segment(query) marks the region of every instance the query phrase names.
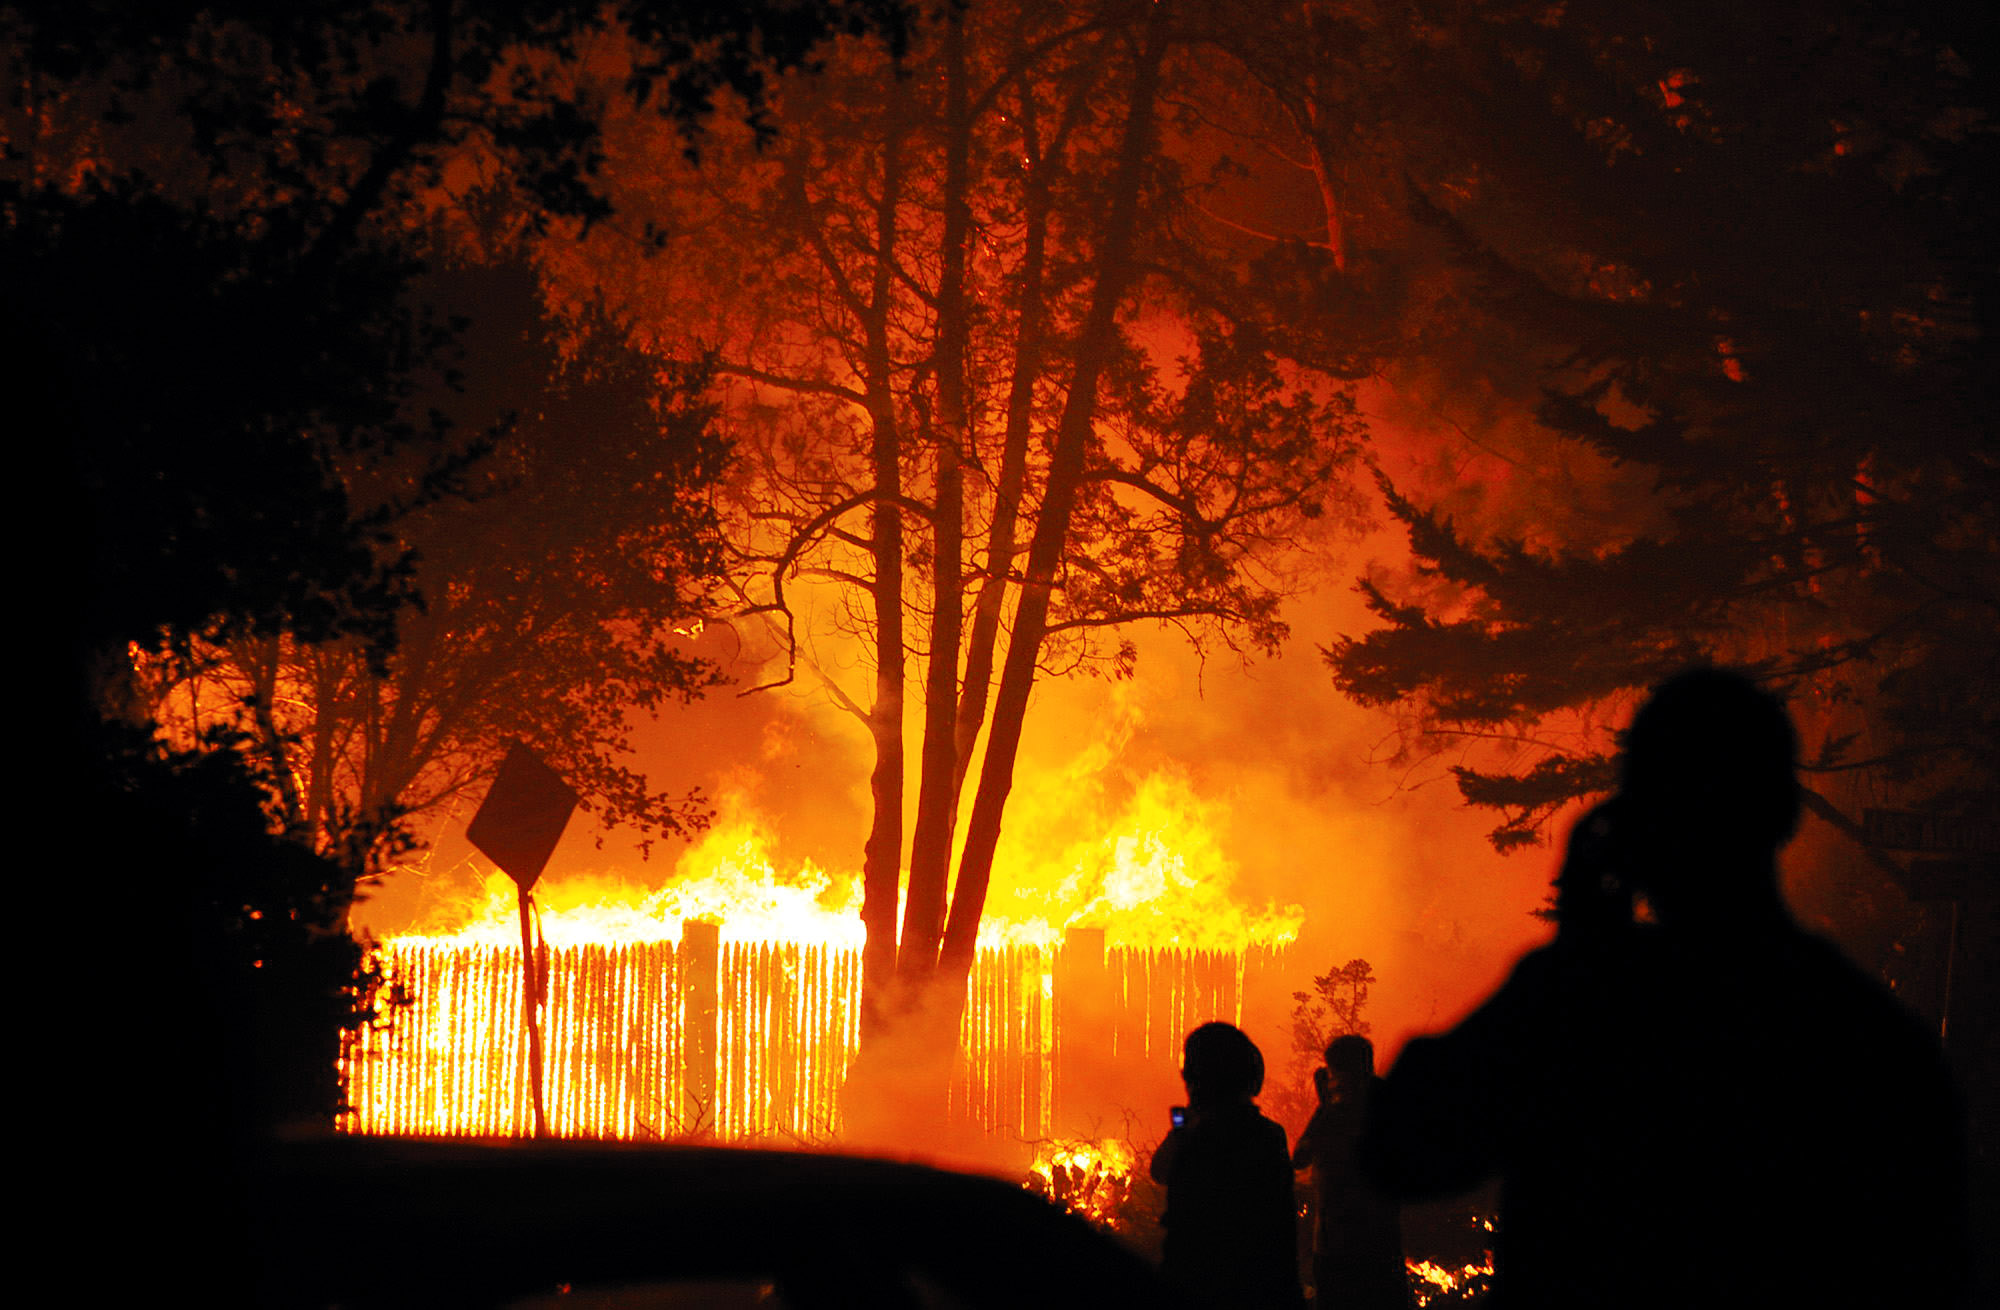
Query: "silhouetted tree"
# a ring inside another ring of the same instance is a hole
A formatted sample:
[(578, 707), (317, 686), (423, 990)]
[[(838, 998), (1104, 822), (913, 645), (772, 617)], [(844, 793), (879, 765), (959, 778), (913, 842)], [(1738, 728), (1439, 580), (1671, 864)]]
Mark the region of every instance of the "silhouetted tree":
[(1322, 1064), (1325, 1048), (1336, 1036), (1368, 1036), (1372, 1027), (1364, 1017), (1370, 989), (1376, 981), (1368, 961), (1357, 958), (1314, 977), (1309, 989), (1293, 993), (1290, 1036), (1290, 1056), (1284, 1077), (1272, 1079), (1265, 1099), (1275, 1117), (1295, 1129), (1302, 1128), (1318, 1103), (1312, 1072)]
[[(1855, 843), (1849, 881), (1879, 907), (1940, 891), (1959, 902), (1949, 917), (1993, 923), (1991, 879), (1923, 889), (1866, 840), (1854, 813), (1870, 803), (1989, 814), (2000, 789), (2000, 551), (1995, 446), (1994, 54), (1983, 14), (1953, 4), (1916, 11), (1860, 4), (1467, 7), (1481, 38), (1438, 48), (1433, 84), (1478, 106), (1463, 151), (1478, 169), (1417, 190), (1415, 212), (1456, 271), (1459, 334), (1434, 341), (1423, 362), (1433, 407), (1464, 426), (1458, 450), (1495, 474), (1475, 481), (1407, 473), (1384, 497), (1409, 534), (1416, 567), (1360, 584), (1381, 625), (1327, 646), (1335, 683), (1355, 699), (1402, 713), (1415, 749), (1455, 751), (1462, 795), (1501, 816), (1491, 838), (1504, 851), (1535, 843), (1561, 807), (1611, 785), (1612, 732), (1640, 691), (1698, 657), (1738, 664), (1789, 695), (1803, 735), (1806, 810)], [(1955, 934), (1953, 1058), (1972, 1107), (1974, 1152), (1990, 1199), (2000, 1121), (1990, 929)]]
[(392, 453), (440, 434), (415, 397), (416, 382), (449, 333), (408, 291), (421, 265), (408, 229), (449, 157), (480, 141), (504, 163), (494, 180), (540, 222), (602, 219), (596, 119), (574, 98), (568, 71), (580, 41), (610, 27), (632, 35), (626, 90), (693, 137), (720, 91), (736, 93), (762, 128), (761, 91), (769, 70), (797, 66), (830, 33), (898, 23), (894, 5), (460, 5), (450, 0), (301, 6), (244, 0), (196, 6), (31, 3), (6, 5), (6, 159), (0, 167), (0, 265), (8, 279), (9, 362), (37, 406), (69, 505), (53, 555), (74, 569), (75, 650), (113, 676), (127, 644), (224, 624), (255, 635), (356, 633), (385, 644), (408, 588), (381, 526), (396, 507), (352, 504), (329, 459), (332, 451)]
[[(744, 618), (768, 619), (788, 660), (812, 667), (831, 697), (865, 723), (875, 749), (865, 866), (865, 1069), (884, 1040), (909, 1042), (893, 1079), (923, 1065), (941, 1092), (1032, 687), (1047, 672), (1128, 673), (1133, 655), (1121, 626), (1156, 621), (1200, 640), (1271, 649), (1284, 635), (1272, 554), (1310, 533), (1325, 510), (1344, 524), (1360, 437), (1347, 378), (1287, 349), (1291, 324), (1235, 250), (1202, 233), (1193, 201), (1203, 189), (1167, 144), (1181, 126), (1173, 89), (1198, 84), (1205, 16), (1195, 6), (1061, 5), (941, 6), (898, 73), (864, 50), (782, 90), (786, 138), (761, 156), (745, 146), (707, 188), (642, 175), (619, 209), (662, 236), (662, 258), (604, 232), (591, 258), (559, 245), (546, 263), (558, 296), (605, 297), (658, 350), (714, 349), (728, 412), (746, 436), (732, 519)], [(816, 652), (858, 641), (873, 687), (849, 687)], [(635, 132), (620, 157), (661, 157), (666, 147)], [(923, 725), (911, 760), (904, 716), (914, 706)], [(915, 815), (903, 798), (913, 768)]]
[[(889, 4), (468, 6), (449, 1), (296, 5), (245, 2), (204, 5), (11, 4), (0, 9), (8, 84), (0, 191), (0, 258), (10, 391), (33, 426), (24, 446), (50, 461), (51, 530), (44, 574), (64, 621), (56, 659), (76, 718), (141, 715), (129, 674), (131, 650), (186, 655), (195, 641), (296, 650), (333, 643), (381, 662), (416, 596), (403, 524), (461, 487), (477, 439), (454, 433), (436, 401), (453, 326), (421, 287), (430, 199), (449, 160), (480, 153), (489, 190), (512, 197), (531, 226), (602, 220), (608, 204), (590, 181), (599, 163), (597, 108), (577, 100), (572, 75), (582, 42), (614, 29), (626, 43), (622, 92), (694, 144), (718, 94), (730, 93), (758, 132), (769, 133), (762, 92), (770, 72), (800, 66), (830, 34), (880, 28), (899, 40), (901, 12)], [(680, 474), (698, 480), (712, 470), (713, 448), (696, 441)], [(639, 804), (636, 779), (601, 767), (595, 779)], [(371, 818), (404, 790), (378, 785), (359, 805)], [(504, 460), (478, 477), (504, 481)], [(270, 780), (284, 797), (289, 765)]]
[[(271, 835), (284, 825), (284, 781), (226, 737), (176, 752), (151, 741), (129, 674), (134, 650), (170, 655), (195, 640), (353, 642), (379, 657), (396, 648), (397, 620), (414, 598), (409, 556), (391, 526), (454, 488), (472, 447), (425, 404), (451, 327), (416, 294), (427, 198), (449, 160), (479, 140), (503, 163), (488, 180), (540, 223), (601, 221), (595, 107), (575, 100), (570, 76), (581, 41), (611, 27), (633, 38), (624, 91), (695, 138), (719, 94), (739, 95), (755, 122), (768, 73), (800, 64), (832, 32), (901, 25), (895, 5), (422, 3), (29, 3), (0, 4), (0, 357), (14, 437), (45, 523), (26, 607), (50, 616), (47, 684), (59, 688), (55, 792), (90, 820), (50, 902), (51, 923), (77, 923), (104, 1001), (63, 1004), (44, 1048), (66, 1082), (53, 1121), (74, 1149), (49, 1212), (82, 1217), (121, 1248), (90, 1294), (139, 1301), (179, 1285), (226, 1304), (249, 1298), (242, 1235), (252, 1210), (240, 1156), (276, 1122), (333, 1113), (338, 1025), (350, 1014), (358, 952), (338, 927), (357, 869)], [(396, 475), (358, 498), (354, 471)]]
[[(1445, 343), (1424, 361), (1447, 398), (1485, 390), (1474, 439), (1507, 442), (1509, 425), (1568, 463), (1596, 466), (1597, 491), (1544, 484), (1519, 464), (1497, 483), (1535, 508), (1511, 519), (1462, 487), (1383, 486), (1389, 511), (1406, 526), (1418, 567), (1411, 578), (1362, 581), (1381, 627), (1334, 641), (1327, 651), (1339, 687), (1366, 703), (1399, 706), (1431, 741), (1501, 739), (1506, 751), (1455, 769), (1466, 800), (1503, 813), (1493, 841), (1504, 850), (1535, 840), (1557, 807), (1608, 786), (1610, 741), (1595, 716), (1696, 657), (1734, 661), (1799, 692), (1815, 811), (1838, 822), (1844, 775), (1968, 804), (1992, 789), (2000, 696), (1990, 658), (1997, 614), (1991, 347), (1990, 135), (1981, 128), (1991, 73), (1972, 61), (1988, 52), (1944, 10), (1916, 19), (1870, 5), (1765, 7), (1591, 6), (1541, 18), (1503, 6), (1476, 6), (1487, 39), (1451, 47), (1449, 84), (1481, 105), (1488, 129), (1461, 146), (1487, 177), (1477, 189), (1421, 188), (1415, 215), (1450, 251), (1476, 352)], [(1587, 500), (1615, 502), (1592, 520)]]
[(526, 741), (560, 769), (605, 821), (676, 833), (701, 816), (694, 798), (657, 793), (629, 765), (629, 716), (699, 692), (713, 677), (708, 665), (677, 650), (673, 629), (696, 612), (718, 555), (714, 514), (705, 497), (726, 456), (708, 407), (692, 398), (706, 378), (664, 372), (598, 323), (566, 336), (541, 316), (532, 273), (505, 266), (430, 275), (429, 294), (464, 318), (451, 390), (434, 401), (460, 431), (483, 433), (487, 449), (454, 478), (453, 493), (413, 507), (389, 525), (422, 603), (399, 615), (396, 647), (382, 652), (356, 636), (313, 642), (285, 635), (192, 643), (183, 659), (167, 662), (161, 717), (195, 732), (225, 722), (243, 731), (276, 775), (286, 826), (355, 868), (372, 868), (399, 845), (404, 820), (448, 801), (491, 772), (509, 741)]

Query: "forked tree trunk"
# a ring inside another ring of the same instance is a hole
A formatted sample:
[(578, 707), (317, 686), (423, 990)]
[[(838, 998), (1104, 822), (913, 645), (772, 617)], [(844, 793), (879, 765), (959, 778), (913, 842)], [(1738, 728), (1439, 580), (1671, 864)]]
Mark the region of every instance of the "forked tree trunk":
[(904, 776), (902, 714), (905, 662), (902, 615), (903, 557), (900, 493), (901, 440), (893, 396), (889, 336), (889, 307), (902, 168), (901, 126), (892, 124), (884, 152), (882, 187), (876, 210), (877, 260), (867, 324), (867, 391), (872, 423), (872, 460), (875, 491), (870, 542), (875, 568), (873, 603), (878, 656), (875, 696), (868, 723), (876, 756), (871, 779), (872, 822), (864, 857), (863, 1041), (880, 1033), (888, 1019), (897, 963), (897, 912), (901, 874), (902, 799)]
[(956, 729), (961, 631), (961, 557), (963, 549), (963, 450), (967, 432), (965, 250), (971, 224), (967, 196), (971, 136), (961, 13), (954, 7), (946, 16), (943, 39), (946, 89), (945, 171), (936, 363), (939, 410), (936, 438), (937, 477), (932, 529), (934, 562), (919, 800), (912, 841), (910, 877), (898, 963), (899, 987), (911, 998), (922, 997), (935, 973), (943, 930), (956, 809)]
[(1152, 5), (1119, 148), (1117, 170), (1091, 303), (1076, 348), (1074, 371), (1059, 426), (1045, 494), (1030, 543), (1026, 577), (994, 705), (990, 735), (971, 814), (941, 952), (938, 977), (955, 1028), (976, 951), (978, 925), (983, 912), (1005, 802), (1009, 793), (1029, 694), (1033, 684), (1057, 569), (1070, 543), (1070, 519), (1085, 468), (1095, 416), (1098, 384), (1116, 349), (1116, 313), (1132, 282), (1134, 248), (1145, 165), (1153, 145), (1160, 71), (1166, 53), (1168, 4)]
[[(872, 1017), (845, 1094), (849, 1135), (863, 1144), (902, 1144), (913, 1130), (929, 1136), (943, 1119), (951, 1046), (935, 1039), (924, 1003), (935, 970), (943, 924), (955, 809), (955, 719), (960, 638), (959, 592), (963, 543), (962, 444), (966, 438), (964, 247), (970, 225), (966, 197), (971, 132), (965, 97), (962, 17), (955, 8), (947, 15), (944, 40), (947, 84), (946, 175), (938, 315), (937, 358), (939, 413), (930, 431), (937, 459), (937, 482), (930, 527), (934, 546), (933, 591), (917, 816), (912, 837), (910, 879), (899, 944), (892, 935), (886, 956), (894, 971), (864, 978), (864, 1013)], [(883, 758), (881, 732), (897, 733), (898, 793), (891, 803), (877, 791), (874, 828), (881, 835), (888, 814), (900, 832), (900, 686), (894, 722), (878, 729), (878, 761)], [(879, 621), (884, 597), (878, 594), (877, 640), (881, 664), (902, 665), (902, 634)], [(895, 884), (891, 873), (887, 906), (889, 933), (894, 934)], [(877, 948), (877, 920), (867, 921), (868, 950)], [(877, 574), (884, 577), (883, 539), (877, 536)]]
[[(939, 557), (926, 703), (922, 790), (912, 853), (912, 881), (894, 991), (875, 986), (875, 1023), (848, 1078), (849, 1131), (863, 1142), (893, 1136), (907, 1145), (912, 1126), (942, 1123), (949, 1074), (1000, 827), (1049, 612), (1051, 587), (1070, 540), (1070, 520), (1090, 450), (1099, 382), (1117, 347), (1116, 313), (1133, 280), (1133, 255), (1146, 164), (1154, 140), (1160, 71), (1167, 49), (1167, 4), (1151, 6), (1124, 122), (1091, 301), (1072, 355), (1073, 368), (1042, 502), (1029, 545), (1026, 575), (994, 702), (989, 740), (947, 914), (945, 896), (957, 803), (966, 757), (976, 733), (1004, 595), (989, 582), (975, 602), (973, 642), (962, 696), (959, 683), (961, 513), (960, 458), (966, 429), (964, 247), (969, 231), (966, 192), (970, 145), (962, 33), (954, 17), (945, 36), (948, 115), (946, 217), (939, 303), (939, 480), (934, 529)], [(1003, 465), (1001, 487), (1013, 497), (997, 511), (987, 558), (995, 576), (1010, 572), (1024, 489), (1029, 391), (1014, 399), (1007, 454), (1020, 456), (1018, 470)], [(880, 622), (876, 633), (883, 663), (900, 662), (901, 630)], [(901, 805), (877, 791), (876, 831)], [(1032, 375), (1038, 344), (1024, 340), (1020, 358)], [(872, 952), (879, 924), (864, 909)], [(884, 995), (893, 997), (894, 1022), (885, 1024)]]
[[(994, 511), (987, 538), (985, 572), (973, 602), (955, 730), (953, 798), (954, 814), (988, 706), (1001, 621), (1016, 554), (1034, 410), (1035, 386), (1043, 358), (1047, 315), (1044, 284), (1050, 199), (1033, 85), (1024, 85), (1017, 109), (1024, 169), (1023, 254), (1018, 283), (1017, 327), (999, 473), (994, 492)], [(1072, 101), (1072, 114), (1081, 107), (1080, 95)]]

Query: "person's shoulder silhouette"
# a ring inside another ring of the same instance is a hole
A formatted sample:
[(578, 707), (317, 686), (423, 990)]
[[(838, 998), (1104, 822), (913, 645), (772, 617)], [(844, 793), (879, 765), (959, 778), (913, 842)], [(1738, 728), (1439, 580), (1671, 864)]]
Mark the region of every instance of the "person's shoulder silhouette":
[[(1503, 988), (1449, 1035), (1412, 1041), (1379, 1092), (1363, 1146), (1364, 1163), (1382, 1185), (1410, 1200), (1451, 1193), (1498, 1175), (1503, 1183), (1495, 1294), (1511, 1305), (1747, 1306), (1949, 1304), (1963, 1274), (1964, 1215), (1957, 1107), (1936, 1040), (1880, 984), (1790, 919), (1779, 886), (1775, 856), (1798, 822), (1797, 737), (1782, 704), (1744, 676), (1706, 667), (1681, 674), (1656, 688), (1625, 734), (1618, 795), (1577, 823), (1558, 884), (1558, 940), (1524, 958)], [(1633, 922), (1635, 899), (1649, 910), (1650, 922)]]

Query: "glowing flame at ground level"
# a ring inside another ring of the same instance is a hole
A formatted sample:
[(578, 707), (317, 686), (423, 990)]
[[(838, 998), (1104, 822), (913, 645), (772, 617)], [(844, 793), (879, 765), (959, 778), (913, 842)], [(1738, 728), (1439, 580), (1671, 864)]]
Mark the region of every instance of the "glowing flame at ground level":
[(1443, 1299), (1463, 1301), (1480, 1295), (1489, 1288), (1495, 1269), (1490, 1251), (1481, 1265), (1465, 1264), (1454, 1269), (1429, 1260), (1405, 1260), (1417, 1306), (1422, 1307)]
[(1138, 1154), (1129, 1142), (1118, 1139), (1043, 1142), (1038, 1145), (1025, 1186), (1102, 1227), (1117, 1231), (1123, 1222), (1123, 1209), (1131, 1193)]

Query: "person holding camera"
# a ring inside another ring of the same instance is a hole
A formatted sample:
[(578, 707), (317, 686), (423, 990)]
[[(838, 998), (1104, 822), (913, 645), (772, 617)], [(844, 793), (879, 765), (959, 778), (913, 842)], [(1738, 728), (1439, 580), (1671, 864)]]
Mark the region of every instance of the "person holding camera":
[(1412, 1300), (1402, 1246), (1399, 1208), (1360, 1171), (1356, 1148), (1376, 1085), (1373, 1044), (1365, 1037), (1349, 1033), (1335, 1039), (1325, 1047), (1323, 1065), (1313, 1071), (1318, 1103), (1294, 1150), (1292, 1160), (1295, 1169), (1311, 1168), (1314, 1187), (1313, 1304), (1321, 1310), (1409, 1310)]
[(1796, 733), (1782, 704), (1744, 675), (1703, 666), (1657, 686), (1623, 737), (1616, 796), (1577, 822), (1558, 883), (1557, 939), (1523, 958), (1503, 987), (1451, 1033), (1411, 1041), (1373, 1098), (1359, 1150), (1365, 1171), (1404, 1201), (1455, 1195), (1497, 1175), (1501, 1183), (1493, 1304), (1549, 1310), (1590, 1307), (1953, 1306), (1963, 1302), (1968, 1249), (1960, 1110), (1935, 1037), (1877, 981), (1793, 921), (1780, 890), (1777, 857), (1800, 815)]
[(1150, 1175), (1167, 1189), (1161, 1274), (1186, 1306), (1297, 1310), (1303, 1301), (1298, 1279), (1292, 1180), (1284, 1128), (1262, 1115), (1254, 1101), (1265, 1079), (1262, 1054), (1247, 1035), (1229, 1023), (1209, 1022), (1192, 1030), (1185, 1039), (1182, 1073), (1189, 1101), (1171, 1110), (1172, 1128), (1152, 1158)]

